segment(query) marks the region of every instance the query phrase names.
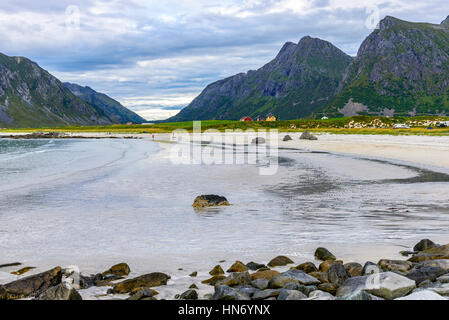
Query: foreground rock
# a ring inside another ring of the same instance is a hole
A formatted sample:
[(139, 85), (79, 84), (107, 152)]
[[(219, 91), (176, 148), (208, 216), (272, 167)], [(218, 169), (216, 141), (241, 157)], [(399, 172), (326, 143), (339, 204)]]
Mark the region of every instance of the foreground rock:
[(78, 291), (76, 290), (68, 284), (66, 283), (62, 283), (58, 285), (50, 288), (45, 291), (37, 297), (37, 300), (82, 300), (82, 298)]
[(415, 282), (401, 275), (391, 272), (382, 273), (366, 276), (349, 278), (337, 291), (337, 297), (343, 297), (348, 296), (358, 291), (362, 290), (379, 297), (390, 300), (405, 296), (406, 295), (416, 288)]
[(120, 293), (118, 294), (128, 293), (138, 288), (148, 288), (155, 287), (168, 284), (166, 283), (171, 277), (163, 273), (151, 273), (149, 274), (143, 275), (136, 278), (131, 279), (123, 281), (117, 284), (113, 288), (113, 293)]
[(413, 251), (424, 251), (433, 248), (437, 247), (437, 245), (435, 243), (428, 239), (424, 239), (422, 240), (414, 246)]
[(223, 285), (221, 285), (216, 289), (214, 294), (212, 298), (214, 300), (250, 300), (250, 297), (237, 291), (237, 290), (227, 286)]
[(236, 261), (227, 271), (228, 273), (235, 272), (244, 272), (249, 270), (249, 268), (241, 262), (240, 261)]
[(292, 260), (285, 256), (279, 256), (271, 260), (268, 264), (269, 267), (273, 267), (284, 266), (289, 264), (293, 264), (294, 263)]
[(197, 291), (193, 289), (190, 289), (185, 292), (181, 294), (180, 299), (183, 300), (198, 300), (198, 295)]
[(230, 205), (227, 199), (224, 197), (216, 195), (203, 195), (199, 196), (194, 200), (193, 207), (201, 208), (202, 207), (223, 206), (228, 206)]
[(304, 131), (300, 137), (301, 140), (318, 140), (318, 138), (310, 133), (311, 132), (305, 131), (305, 133)]
[(332, 260), (336, 260), (336, 258), (330, 251), (325, 248), (319, 247), (321, 248), (317, 248), (315, 252), (315, 258), (322, 261)]
[(129, 266), (125, 263), (121, 263), (111, 267), (111, 268), (102, 273), (102, 276), (105, 277), (109, 275), (112, 275), (120, 277), (129, 275), (129, 274), (131, 271)]
[(378, 264), (383, 271), (400, 271), (398, 272), (406, 273), (413, 267), (413, 263), (409, 262), (410, 261), (395, 260), (381, 259)]
[(447, 298), (445, 298), (431, 290), (423, 290), (421, 291), (415, 292), (409, 295), (404, 297), (398, 298), (395, 300), (430, 300), (434, 301), (439, 300), (447, 300)]
[(34, 275), (0, 286), (0, 300), (19, 299), (37, 295), (45, 291), (51, 287), (55, 286), (61, 283), (62, 277), (62, 271), (61, 267), (57, 267), (42, 273)]
[(304, 285), (316, 285), (320, 283), (316, 278), (307, 274), (302, 271), (296, 269), (292, 269), (288, 271), (280, 274), (272, 278), (269, 284), (269, 287), (275, 289), (284, 287), (286, 284), (293, 283)]

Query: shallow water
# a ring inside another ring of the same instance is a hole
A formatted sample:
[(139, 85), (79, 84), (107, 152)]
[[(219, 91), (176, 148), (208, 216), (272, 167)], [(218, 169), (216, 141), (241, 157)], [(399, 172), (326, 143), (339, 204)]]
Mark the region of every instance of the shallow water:
[[(280, 150), (279, 170), (275, 176), (260, 176), (256, 165), (173, 165), (158, 144), (147, 140), (0, 140), (0, 263), (19, 261), (44, 267), (58, 265), (78, 265), (84, 272), (98, 272), (120, 261), (128, 262), (135, 274), (160, 270), (178, 276), (197, 270), (205, 272), (222, 259), (266, 262), (274, 256), (281, 254), (296, 256), (298, 261), (312, 258), (314, 248), (324, 244), (343, 256), (343, 248), (384, 244), (401, 246), (412, 245), (415, 240), (423, 238), (446, 239), (449, 225), (449, 177), (444, 173), (397, 163), (323, 153), (311, 153), (299, 150)], [(212, 193), (226, 196), (233, 205), (217, 209), (195, 210), (190, 206), (197, 195)]]

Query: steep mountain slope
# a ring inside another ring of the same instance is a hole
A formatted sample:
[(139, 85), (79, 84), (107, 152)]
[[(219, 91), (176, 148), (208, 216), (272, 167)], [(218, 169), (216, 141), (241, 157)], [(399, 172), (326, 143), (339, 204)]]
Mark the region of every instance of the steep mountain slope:
[(21, 57), (9, 57), (0, 53), (0, 127), (30, 127), (64, 125), (75, 124), (85, 125), (104, 124), (111, 124), (112, 122), (101, 110), (83, 101), (72, 94), (60, 81), (28, 59)]
[(129, 122), (136, 123), (142, 123), (146, 121), (146, 120), (130, 110), (126, 108), (117, 101), (102, 93), (97, 92), (89, 87), (83, 87), (76, 84), (68, 83), (63, 84), (76, 96), (103, 111), (106, 116), (114, 123), (125, 124)]
[(273, 113), (282, 119), (289, 119), (298, 118), (310, 115), (313, 111), (326, 105), (334, 96), (346, 69), (353, 59), (328, 42), (316, 38), (304, 37), (298, 44), (290, 43), (285, 44), (275, 59), (257, 71), (249, 71), (211, 84), (187, 107), (178, 114), (167, 121), (179, 121), (217, 119), (228, 119), (235, 120), (247, 115), (255, 117), (259, 115), (264, 116), (269, 113)]
[(449, 114), (449, 17), (439, 25), (424, 23), (413, 23), (404, 21), (391, 17), (387, 17), (379, 23), (379, 29), (374, 31), (362, 44), (356, 58), (346, 74), (339, 94), (322, 112), (331, 115), (379, 114), (388, 116), (399, 115), (425, 115), (429, 114), (440, 115)]

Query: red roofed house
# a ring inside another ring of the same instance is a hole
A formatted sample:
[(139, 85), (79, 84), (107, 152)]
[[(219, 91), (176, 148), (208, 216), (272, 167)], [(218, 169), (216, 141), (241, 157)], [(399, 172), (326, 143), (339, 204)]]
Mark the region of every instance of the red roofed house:
[(245, 122), (250, 122), (254, 120), (250, 117), (248, 116), (244, 116), (246, 117), (242, 117), (240, 120), (240, 121)]

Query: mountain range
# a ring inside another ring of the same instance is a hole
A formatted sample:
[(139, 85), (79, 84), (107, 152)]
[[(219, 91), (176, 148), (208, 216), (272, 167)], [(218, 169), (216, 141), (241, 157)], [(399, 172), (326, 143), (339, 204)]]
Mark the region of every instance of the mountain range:
[(64, 84), (34, 62), (24, 57), (10, 57), (0, 53), (0, 127), (33, 127), (79, 125), (106, 125), (131, 122), (139, 123), (146, 121), (136, 114), (122, 106), (116, 101), (103, 94), (98, 93), (89, 88), (85, 88), (70, 84)]
[(331, 117), (366, 115), (396, 116), (401, 115), (449, 115), (449, 17), (440, 24), (414, 23), (388, 16), (379, 23), (378, 27), (362, 43), (356, 57), (350, 57), (327, 41), (307, 36), (301, 39), (298, 44), (289, 42), (284, 45), (276, 58), (258, 70), (239, 74), (211, 84), (181, 112), (167, 121), (177, 121), (225, 119), (237, 120), (244, 116), (257, 117), (272, 113), (285, 120), (325, 115)]

